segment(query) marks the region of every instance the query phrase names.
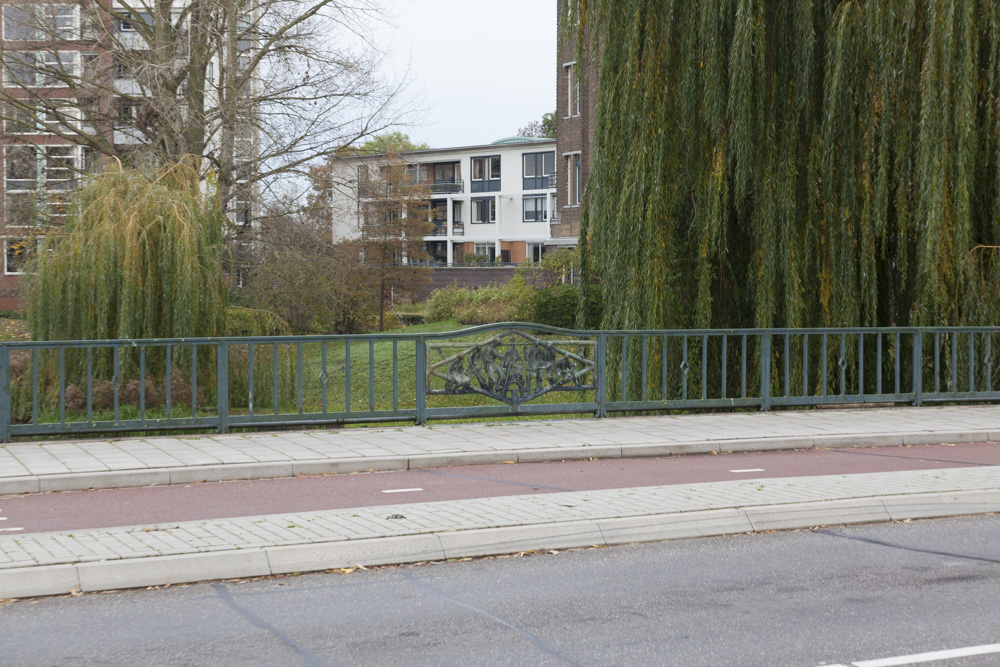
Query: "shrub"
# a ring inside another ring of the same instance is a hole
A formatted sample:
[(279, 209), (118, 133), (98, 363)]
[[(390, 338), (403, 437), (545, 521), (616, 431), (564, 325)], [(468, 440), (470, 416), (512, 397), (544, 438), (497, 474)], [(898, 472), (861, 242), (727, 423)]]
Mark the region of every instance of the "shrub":
[(284, 336), (293, 334), (289, 325), (283, 318), (270, 311), (243, 307), (229, 307), (227, 313), (226, 336), (231, 337)]
[(461, 307), (471, 303), (473, 294), (471, 289), (453, 285), (438, 289), (431, 293), (428, 299), (426, 321), (431, 322), (437, 322), (457, 317), (457, 310)]
[(578, 287), (570, 284), (560, 284), (540, 290), (536, 297), (534, 318), (537, 323), (564, 328), (575, 328), (576, 320), (580, 297)]

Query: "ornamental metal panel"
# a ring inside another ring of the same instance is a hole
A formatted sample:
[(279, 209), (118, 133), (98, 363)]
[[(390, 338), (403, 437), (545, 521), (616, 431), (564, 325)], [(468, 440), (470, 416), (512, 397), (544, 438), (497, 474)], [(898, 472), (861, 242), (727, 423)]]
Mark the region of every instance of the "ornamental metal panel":
[[(484, 341), (473, 343), (427, 343), (428, 351), (446, 355), (448, 350), (459, 348), (458, 352), (427, 366), (427, 395), (454, 395), (477, 394), (505, 403), (515, 408), (553, 391), (588, 391), (597, 389), (593, 379), (596, 366), (594, 359), (589, 359), (566, 348), (593, 348), (597, 343), (592, 340), (544, 340), (516, 328), (500, 333)], [(443, 380), (443, 388), (431, 388), (434, 377)], [(591, 382), (584, 381), (589, 374)]]

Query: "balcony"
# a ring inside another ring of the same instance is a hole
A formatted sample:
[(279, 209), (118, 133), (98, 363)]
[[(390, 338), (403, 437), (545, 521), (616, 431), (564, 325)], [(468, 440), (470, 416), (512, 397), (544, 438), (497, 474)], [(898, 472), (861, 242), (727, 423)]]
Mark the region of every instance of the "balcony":
[(464, 191), (464, 179), (441, 179), (424, 182), (430, 189), (431, 193), (435, 194), (448, 193), (460, 193)]
[(452, 229), (453, 231), (453, 236), (464, 236), (464, 222), (457, 221), (453, 223)]
[(447, 225), (446, 221), (435, 221), (433, 229), (428, 233), (424, 236), (433, 237), (447, 236)]

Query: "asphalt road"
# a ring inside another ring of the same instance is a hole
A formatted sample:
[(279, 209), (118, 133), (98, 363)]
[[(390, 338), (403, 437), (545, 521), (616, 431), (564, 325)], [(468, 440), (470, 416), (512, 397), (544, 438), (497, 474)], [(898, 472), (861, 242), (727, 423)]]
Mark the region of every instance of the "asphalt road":
[[(693, 540), (496, 559), (200, 585), (0, 604), (0, 665), (420, 665), (424, 664), (769, 666), (864, 665), (863, 661), (1000, 643), (1000, 521), (991, 516)], [(1000, 652), (923, 664), (952, 667), (1000, 664)]]
[(534, 464), (465, 466), (398, 472), (322, 476), (268, 480), (24, 495), (0, 497), (0, 516), (5, 518), (0, 528), (18, 529), (17, 534), (134, 525), (145, 525), (233, 517), (455, 499), (749, 479), (995, 465), (1000, 465), (1000, 447), (993, 443), (858, 449), (761, 452), (636, 459), (617, 459)]

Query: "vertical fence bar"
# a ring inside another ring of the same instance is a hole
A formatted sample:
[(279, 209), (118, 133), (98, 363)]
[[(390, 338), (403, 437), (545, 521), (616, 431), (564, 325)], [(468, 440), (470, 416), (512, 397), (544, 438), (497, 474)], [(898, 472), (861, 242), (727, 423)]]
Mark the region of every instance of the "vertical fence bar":
[(426, 345), (423, 337), (417, 337), (415, 341), (416, 348), (415, 353), (416, 418), (416, 424), (421, 425), (427, 423), (426, 414), (426, 391), (427, 387), (426, 368)]
[(248, 415), (253, 418), (254, 414), (255, 382), (254, 372), (255, 368), (255, 345), (252, 343), (248, 343)]
[(224, 434), (229, 432), (229, 348), (228, 342), (219, 342), (216, 347), (217, 365), (217, 401), (218, 433)]
[(369, 410), (374, 412), (375, 377), (374, 374), (375, 369), (374, 354), (374, 339), (369, 339), (369, 366), (368, 370), (369, 380)]
[(392, 406), (394, 411), (398, 409), (398, 341), (394, 339), (392, 345)]
[(864, 336), (863, 332), (858, 334), (858, 396), (864, 395)]
[(607, 375), (606, 371), (607, 367), (606, 353), (607, 337), (605, 333), (598, 333), (597, 338), (596, 363), (595, 376), (597, 409), (596, 418), (603, 418), (607, 416), (607, 393), (606, 389), (607, 379)]
[(322, 411), (325, 415), (328, 411), (327, 406), (328, 375), (327, 368), (327, 342), (323, 341), (321, 344), (321, 404)]
[(951, 392), (958, 392), (958, 332), (953, 332), (951, 336), (951, 384), (949, 388)]
[(276, 342), (272, 344), (272, 412), (276, 417), (279, 413), (279, 385), (278, 381), (279, 375), (279, 364), (278, 345)]
[(917, 406), (921, 405), (922, 399), (922, 345), (923, 333), (920, 331), (915, 331), (913, 335), (912, 363), (913, 365), (913, 382), (914, 399), (913, 404)]
[(627, 336), (621, 335), (621, 389), (620, 400), (624, 403), (627, 399)]
[(842, 333), (840, 336), (840, 352), (838, 362), (838, 366), (840, 370), (840, 395), (845, 397), (846, 393), (846, 336)]
[(701, 397), (703, 401), (707, 398), (707, 383), (708, 339), (708, 335), (702, 335), (701, 363)]
[[(113, 418), (116, 423), (120, 420), (119, 390), (121, 385), (121, 381), (119, 363), (119, 347), (113, 344), (113, 379), (112, 383), (113, 393)], [(196, 390), (193, 386), (192, 394), (196, 394)]]
[(662, 336), (661, 349), (661, 372), (662, 394), (662, 400), (667, 402), (668, 392), (668, 336)]
[(688, 355), (688, 340), (686, 335), (682, 335), (682, 362), (681, 366), (682, 374), (682, 400), (687, 400), (688, 392), (688, 376), (689, 372)]
[(304, 378), (303, 357), (303, 344), (301, 341), (296, 344), (297, 358), (297, 409), (299, 415), (303, 414), (303, 382)]
[(721, 365), (722, 369), (721, 374), (721, 398), (725, 399), (727, 396), (727, 376), (728, 372), (727, 363), (728, 341), (728, 336), (724, 333), (722, 336), (722, 344)]
[[(197, 344), (192, 344), (192, 375), (191, 386), (192, 394), (191, 398), (192, 406), (192, 418), (197, 418)], [(117, 367), (117, 347), (116, 349), (116, 369)], [(116, 421), (117, 419), (117, 403), (116, 405)]]
[(747, 335), (743, 334), (741, 337), (741, 398), (747, 398)]
[(969, 336), (969, 393), (975, 393), (975, 343), (974, 339), (975, 335), (975, 331), (970, 331)]
[(986, 392), (992, 392), (992, 354), (991, 349), (992, 331), (987, 330), (985, 334), (986, 338), (985, 355), (984, 363), (985, 367), (986, 383), (985, 388)]
[(648, 349), (648, 336), (643, 335), (642, 339), (641, 356), (642, 369), (641, 370), (641, 382), (642, 386), (641, 391), (641, 399), (644, 403), (647, 399), (647, 371)]
[(11, 415), (12, 407), (10, 385), (10, 378), (11, 374), (10, 363), (10, 348), (6, 345), (0, 345), (0, 442), (7, 443), (11, 441)]
[(31, 353), (32, 363), (32, 424), (37, 426), (38, 422), (38, 358), (39, 350), (33, 348)]
[[(166, 419), (170, 420), (172, 413), (172, 401), (171, 397), (172, 383), (172, 346), (167, 344), (165, 354), (165, 365), (166, 369), (165, 390), (166, 412)], [(90, 394), (89, 390), (91, 374), (91, 349), (88, 347), (88, 422), (91, 416)]]
[(783, 356), (784, 376), (784, 397), (787, 398), (790, 396), (790, 334), (785, 333), (783, 337), (784, 339), (784, 352)]
[(883, 371), (882, 367), (883, 363), (882, 346), (882, 333), (877, 333), (876, 354), (876, 366), (877, 370), (876, 375), (876, 393), (881, 396), (882, 394), (882, 375)]
[(899, 332), (896, 332), (896, 355), (895, 359), (896, 365), (896, 395), (898, 396), (900, 392), (900, 378), (902, 377), (899, 371)]
[(760, 334), (760, 380), (761, 410), (766, 411), (770, 409), (771, 389), (771, 335), (768, 331)]
[(823, 332), (821, 340), (821, 396), (826, 397), (828, 392), (828, 335)]
[(146, 420), (146, 393), (145, 389), (146, 381), (146, 346), (141, 346), (140, 351), (140, 421), (144, 424)]
[(809, 394), (808, 366), (809, 340), (809, 334), (807, 333), (803, 335), (802, 360), (802, 396), (808, 396)]
[[(351, 364), (350, 341), (349, 339), (345, 341), (345, 411), (349, 413), (351, 412)], [(418, 424), (423, 422), (418, 422)]]
[(934, 373), (935, 393), (940, 393), (940, 369), (939, 365), (940, 361), (940, 332), (936, 331), (934, 334)]
[(65, 428), (66, 420), (66, 405), (65, 401), (66, 387), (65, 351), (64, 346), (59, 348), (59, 412), (60, 426)]

